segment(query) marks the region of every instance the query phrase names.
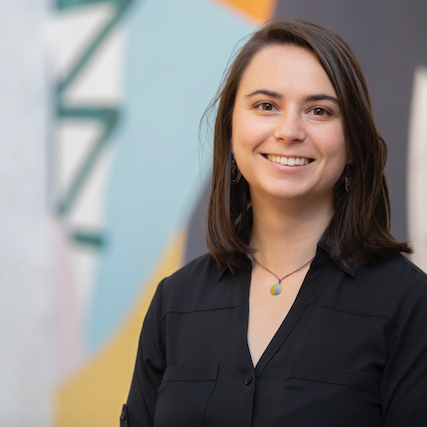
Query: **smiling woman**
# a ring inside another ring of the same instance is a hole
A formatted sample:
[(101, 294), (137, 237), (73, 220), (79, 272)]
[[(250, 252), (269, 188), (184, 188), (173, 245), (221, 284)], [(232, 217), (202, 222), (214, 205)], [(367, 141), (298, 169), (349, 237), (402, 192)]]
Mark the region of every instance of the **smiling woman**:
[(160, 283), (143, 326), (132, 386), (122, 416), (123, 426), (246, 426), (393, 427), (427, 425), (423, 400), (427, 393), (427, 366), (422, 360), (427, 351), (427, 338), (423, 332), (427, 321), (427, 276), (400, 254), (412, 252), (406, 243), (398, 243), (389, 233), (390, 209), (385, 175), (386, 146), (375, 126), (363, 73), (348, 45), (337, 35), (313, 23), (297, 20), (283, 20), (269, 23), (253, 34), (234, 60), (211, 107), (218, 105), (215, 127), (212, 185), (207, 216), (207, 242), (210, 253), (193, 261)]

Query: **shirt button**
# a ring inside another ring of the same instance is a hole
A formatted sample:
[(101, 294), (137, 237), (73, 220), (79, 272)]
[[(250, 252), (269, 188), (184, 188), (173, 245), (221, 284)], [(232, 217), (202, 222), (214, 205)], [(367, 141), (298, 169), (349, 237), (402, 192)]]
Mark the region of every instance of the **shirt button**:
[(248, 385), (251, 383), (252, 379), (253, 378), (249, 375), (247, 375), (245, 379), (245, 384)]
[(125, 407), (123, 407), (120, 417), (121, 422), (122, 421), (126, 419), (126, 414)]

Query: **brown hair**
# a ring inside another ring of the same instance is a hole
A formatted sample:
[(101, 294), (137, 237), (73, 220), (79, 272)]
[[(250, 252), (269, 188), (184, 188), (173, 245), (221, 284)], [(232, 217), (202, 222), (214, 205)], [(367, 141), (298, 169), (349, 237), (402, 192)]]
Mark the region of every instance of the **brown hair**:
[(387, 148), (375, 125), (366, 82), (360, 66), (350, 47), (335, 33), (311, 22), (300, 20), (278, 20), (269, 22), (253, 34), (238, 53), (225, 76), (216, 96), (204, 115), (218, 105), (214, 131), (213, 169), (210, 197), (207, 214), (206, 244), (219, 267), (228, 266), (231, 270), (240, 265), (239, 259), (241, 254), (253, 252), (248, 243), (253, 220), (248, 182), (242, 176), (238, 183), (233, 182), (231, 166), (231, 147), (232, 117), (237, 90), (243, 75), (253, 57), (264, 47), (276, 44), (290, 44), (302, 47), (314, 52), (333, 85), (338, 97), (344, 121), (345, 130), (350, 146), (353, 162), (350, 167), (351, 175), (351, 184), (347, 192), (344, 185), (345, 171), (334, 186), (334, 215), (322, 238), (329, 246), (333, 255), (345, 263), (351, 258), (361, 264), (374, 262), (386, 255), (401, 252), (413, 252), (406, 243), (399, 243), (390, 234), (390, 203), (384, 170), (387, 154)]

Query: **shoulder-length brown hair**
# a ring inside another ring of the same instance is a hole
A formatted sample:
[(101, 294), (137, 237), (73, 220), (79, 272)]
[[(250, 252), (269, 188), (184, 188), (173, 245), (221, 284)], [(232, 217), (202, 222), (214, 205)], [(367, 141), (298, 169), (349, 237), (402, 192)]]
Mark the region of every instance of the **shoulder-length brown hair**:
[(371, 263), (386, 255), (401, 252), (412, 252), (407, 244), (397, 242), (390, 234), (390, 202), (384, 170), (387, 154), (387, 148), (375, 125), (367, 86), (362, 70), (351, 48), (335, 33), (311, 22), (300, 20), (276, 20), (268, 23), (253, 34), (234, 59), (216, 96), (207, 111), (218, 106), (214, 130), (213, 170), (210, 197), (207, 214), (206, 244), (208, 248), (220, 267), (227, 266), (233, 271), (239, 264), (240, 254), (253, 252), (249, 242), (252, 220), (251, 200), (248, 183), (243, 176), (237, 184), (232, 177), (231, 150), (232, 118), (236, 95), (243, 74), (254, 56), (264, 47), (277, 44), (290, 44), (302, 47), (315, 53), (329, 78), (337, 94), (344, 121), (345, 132), (351, 148), (353, 162), (350, 167), (350, 185), (347, 192), (345, 185), (345, 171), (334, 186), (334, 215), (322, 238), (330, 247), (332, 255), (346, 263), (350, 258), (361, 264)]

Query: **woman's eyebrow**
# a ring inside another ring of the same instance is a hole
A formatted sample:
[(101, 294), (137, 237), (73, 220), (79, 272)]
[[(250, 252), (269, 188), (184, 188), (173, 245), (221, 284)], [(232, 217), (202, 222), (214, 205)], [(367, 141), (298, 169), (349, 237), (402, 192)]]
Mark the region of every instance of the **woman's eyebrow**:
[(259, 89), (247, 95), (246, 96), (246, 97), (250, 97), (256, 95), (261, 94), (272, 97), (278, 99), (282, 99), (282, 95), (280, 93), (271, 91), (264, 89)]
[(332, 102), (338, 105), (339, 107), (339, 101), (334, 97), (329, 95), (323, 94), (318, 94), (314, 95), (310, 95), (305, 98), (305, 100), (306, 102), (317, 101), (327, 100)]
[[(305, 99), (306, 102), (319, 101), (324, 100), (328, 100), (334, 103), (339, 106), (339, 100), (334, 97), (329, 95), (323, 94), (315, 94), (313, 95), (308, 95)], [(282, 99), (284, 97), (280, 93), (264, 89), (259, 89), (245, 96), (248, 98), (257, 95), (261, 94), (264, 95), (274, 98), (278, 99)]]

